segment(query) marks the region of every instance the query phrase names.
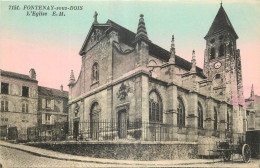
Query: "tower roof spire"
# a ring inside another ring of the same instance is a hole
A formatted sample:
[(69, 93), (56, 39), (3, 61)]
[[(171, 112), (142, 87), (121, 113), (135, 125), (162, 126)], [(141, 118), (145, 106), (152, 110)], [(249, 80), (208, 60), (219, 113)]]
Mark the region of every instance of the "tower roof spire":
[(146, 40), (149, 41), (147, 33), (145, 24), (143, 16), (144, 18), (144, 15), (142, 14), (140, 14), (140, 17), (138, 25), (137, 32), (135, 39), (135, 41), (136, 41), (140, 39)]
[(221, 5), (217, 14), (207, 34), (205, 37), (205, 38), (215, 34), (223, 31), (227, 31), (229, 32), (237, 39), (238, 37), (228, 17), (222, 5), (222, 1), (221, 0)]

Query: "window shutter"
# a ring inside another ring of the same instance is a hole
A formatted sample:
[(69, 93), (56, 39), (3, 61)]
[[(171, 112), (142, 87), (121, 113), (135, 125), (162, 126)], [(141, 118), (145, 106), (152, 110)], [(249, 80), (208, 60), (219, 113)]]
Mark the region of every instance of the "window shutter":
[(5, 111), (9, 111), (8, 105), (8, 101), (5, 101)]
[(45, 109), (46, 107), (46, 100), (44, 99), (42, 99), (42, 109)]
[(22, 112), (25, 112), (25, 105), (26, 104), (22, 103)]
[(50, 118), (50, 124), (52, 124), (53, 126), (55, 119), (55, 115), (51, 115)]
[(29, 106), (30, 105), (26, 104), (26, 111), (28, 114), (29, 110)]
[(46, 122), (45, 118), (45, 114), (42, 114), (42, 124), (45, 124)]
[(54, 110), (54, 100), (51, 100), (51, 109)]

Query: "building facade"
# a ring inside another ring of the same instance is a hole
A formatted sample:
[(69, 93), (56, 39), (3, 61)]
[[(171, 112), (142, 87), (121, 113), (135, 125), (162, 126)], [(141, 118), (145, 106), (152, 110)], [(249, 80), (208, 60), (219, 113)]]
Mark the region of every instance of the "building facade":
[(34, 69), (30, 69), (30, 75), (25, 75), (7, 71), (1, 70), (1, 92), (0, 96), (1, 102), (1, 119), (0, 123), (1, 127), (1, 138), (15, 139), (27, 140), (27, 127), (37, 126), (37, 118), (38, 96), (38, 82), (36, 79), (36, 74)]
[(203, 69), (196, 66), (196, 57), (195, 50), (191, 51), (191, 61), (187, 61), (176, 54), (174, 35), (172, 38), (170, 52), (164, 49), (150, 41), (147, 33), (143, 14), (140, 17), (136, 34), (110, 20), (103, 24), (97, 22), (97, 12), (94, 16), (94, 21), (79, 53), (82, 58), (82, 64), (79, 76), (76, 81), (72, 70), (70, 77), (69, 88), (69, 134), (75, 138), (98, 140), (113, 139), (132, 139), (152, 141), (162, 140), (169, 141), (197, 141), (199, 136), (222, 138), (231, 135), (234, 140), (238, 140), (246, 130), (246, 118), (244, 104), (241, 68), (241, 61), (240, 52), (236, 44), (238, 37), (222, 5), (219, 10), (205, 38), (206, 42)]
[(51, 136), (52, 137), (57, 134), (64, 134), (63, 137), (67, 131), (66, 129), (68, 110), (67, 111), (68, 95), (67, 91), (60, 90), (38, 86), (38, 82), (36, 79), (36, 73), (34, 69), (30, 69), (29, 75), (20, 74), (18, 73), (1, 70), (1, 87), (0, 100), (1, 104), (0, 113), (1, 121), (0, 119), (1, 139), (16, 140), (36, 140), (37, 138), (42, 136), (47, 137), (46, 139)]
[(39, 86), (38, 89), (38, 126), (40, 133), (39, 133), (42, 138), (51, 139), (65, 139), (65, 135), (67, 131), (68, 112), (67, 108), (68, 100), (68, 92), (63, 90), (63, 86), (61, 84), (61, 88), (60, 90)]
[(253, 85), (252, 85), (250, 97), (247, 99), (245, 99), (246, 106), (247, 118), (248, 118), (247, 121), (248, 121), (247, 124), (248, 130), (252, 131), (255, 130), (260, 130), (260, 96), (254, 94), (254, 90)]

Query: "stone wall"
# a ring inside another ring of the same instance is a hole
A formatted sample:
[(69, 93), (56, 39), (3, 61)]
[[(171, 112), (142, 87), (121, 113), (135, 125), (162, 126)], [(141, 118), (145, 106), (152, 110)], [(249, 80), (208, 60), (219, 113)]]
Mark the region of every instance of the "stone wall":
[(174, 142), (170, 143), (139, 143), (115, 142), (111, 143), (93, 142), (95, 143), (87, 142), (57, 142), (53, 143), (28, 143), (28, 145), (42, 148), (56, 151), (69, 154), (76, 155), (93, 157), (98, 158), (102, 158), (124, 160), (159, 160), (190, 159), (197, 158), (198, 146), (196, 143), (178, 143)]

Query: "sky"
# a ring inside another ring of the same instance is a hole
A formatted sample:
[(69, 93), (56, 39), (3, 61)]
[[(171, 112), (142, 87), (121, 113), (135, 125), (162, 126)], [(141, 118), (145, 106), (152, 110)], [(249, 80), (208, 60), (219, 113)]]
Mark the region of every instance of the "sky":
[[(1, 5), (1, 23), (0, 36), (1, 40), (0, 47), (0, 68), (4, 70), (25, 74), (29, 74), (29, 70), (33, 67), (36, 71), (39, 85), (59, 89), (61, 84), (64, 85), (64, 90), (68, 90), (67, 85), (69, 81), (70, 72), (73, 68), (76, 79), (78, 77), (81, 66), (81, 56), (78, 54), (92, 24), (94, 12), (98, 11), (98, 23), (104, 23), (109, 19), (136, 33), (140, 14), (144, 14), (144, 18), (149, 39), (154, 43), (168, 50), (170, 49), (171, 40), (171, 36), (175, 34), (175, 40), (176, 54), (189, 61), (191, 60), (193, 48), (196, 52), (197, 66), (203, 68), (204, 52), (206, 45), (204, 38), (208, 31), (220, 7), (220, 0), (184, 0), (162, 1), (157, 0), (151, 1), (133, 1), (128, 1), (18, 1), (0, 1)], [(237, 41), (237, 48), (240, 49), (242, 64), (242, 73), (245, 99), (250, 95), (251, 85), (254, 84), (255, 94), (260, 95), (260, 6), (260, 0), (223, 0), (223, 6), (235, 30), (239, 37)], [(28, 8), (32, 5), (40, 5), (60, 7), (68, 7), (72, 6), (78, 9), (82, 5), (82, 10), (53, 10), (58, 12), (62, 11), (65, 16), (52, 16), (52, 10), (40, 12), (47, 12), (47, 16), (32, 16), (31, 11), (37, 11)], [(11, 10), (10, 6), (18, 5), (20, 10)], [(31, 15), (27, 16), (28, 11)]]

